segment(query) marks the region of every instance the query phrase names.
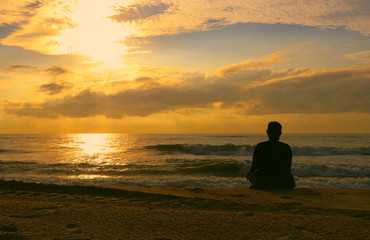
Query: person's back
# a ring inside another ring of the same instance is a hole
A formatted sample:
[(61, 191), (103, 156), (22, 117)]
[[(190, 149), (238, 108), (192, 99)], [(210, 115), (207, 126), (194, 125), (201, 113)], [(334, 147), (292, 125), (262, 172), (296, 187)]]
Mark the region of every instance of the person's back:
[(289, 145), (278, 141), (281, 134), (281, 125), (276, 122), (269, 123), (267, 132), (269, 137), (269, 141), (259, 143), (254, 149), (252, 165), (247, 177), (252, 183), (251, 188), (294, 188), (295, 184), (294, 179), (291, 173), (292, 152)]

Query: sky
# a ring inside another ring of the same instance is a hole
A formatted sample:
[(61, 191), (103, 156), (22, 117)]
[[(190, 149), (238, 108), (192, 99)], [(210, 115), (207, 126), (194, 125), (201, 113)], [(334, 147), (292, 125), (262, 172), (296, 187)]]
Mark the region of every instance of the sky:
[(370, 0), (247, 0), (78, 0), (1, 0), (0, 5), (0, 133), (263, 133), (269, 121), (280, 121), (283, 126), (283, 132), (294, 133), (370, 133)]

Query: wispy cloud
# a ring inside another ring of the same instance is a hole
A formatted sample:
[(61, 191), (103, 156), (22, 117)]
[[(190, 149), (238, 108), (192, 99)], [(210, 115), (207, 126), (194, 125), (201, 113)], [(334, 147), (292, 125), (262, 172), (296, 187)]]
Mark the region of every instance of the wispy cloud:
[(14, 25), (20, 24), (25, 21), (31, 16), (34, 14), (38, 7), (40, 7), (41, 3), (40, 1), (30, 0), (16, 0), (18, 1), (10, 0), (2, 0), (0, 4), (0, 26), (6, 23), (11, 25), (16, 24)]
[(366, 50), (368, 51), (364, 51), (348, 54), (344, 55), (343, 57), (345, 58), (354, 60), (362, 62), (366, 64), (370, 64), (370, 50)]
[(239, 72), (244, 70), (251, 69), (270, 67), (270, 66), (275, 65), (279, 63), (285, 62), (289, 60), (289, 58), (285, 57), (282, 53), (278, 52), (277, 52), (257, 60), (246, 60), (242, 62), (229, 65), (216, 70), (216, 73), (220, 76), (222, 76)]
[[(166, 34), (173, 34), (181, 32), (189, 32), (203, 30), (209, 30), (213, 28), (212, 20), (218, 20), (217, 25), (226, 25), (238, 23), (261, 23), (274, 24), (278, 23), (287, 24), (297, 24), (305, 26), (310, 26), (322, 28), (344, 28), (360, 32), (366, 35), (370, 34), (368, 27), (370, 20), (368, 16), (370, 9), (370, 3), (367, 1), (335, 0), (321, 0), (313, 2), (308, 0), (298, 2), (294, 0), (279, 0), (275, 1), (265, 0), (239, 1), (235, 0), (227, 1), (223, 1), (201, 2), (193, 0), (170, 0), (171, 10), (161, 14), (157, 14), (151, 18), (145, 17), (149, 14), (143, 13), (140, 14), (138, 10), (130, 10), (136, 14), (130, 13), (128, 16), (134, 15), (134, 19), (140, 19), (136, 26), (142, 36), (148, 36)], [(149, 1), (142, 1), (139, 7), (151, 9), (152, 3)], [(132, 8), (137, 9), (137, 4), (133, 4)], [(116, 14), (120, 14), (119, 7)], [(130, 7), (125, 7), (124, 9), (130, 9)]]
[(119, 22), (128, 22), (140, 20), (156, 15), (162, 14), (171, 6), (170, 4), (162, 3), (156, 3), (154, 4), (136, 4), (125, 7), (121, 6), (122, 7), (115, 7), (115, 9), (117, 14), (110, 17), (113, 19)]
[[(59, 36), (62, 30), (69, 28), (74, 28), (75, 26), (71, 18), (71, 14), (76, 6), (72, 1), (65, 1), (61, 2), (51, 1), (15, 1), (11, 1), (6, 0), (0, 3), (0, 13), (4, 13), (3, 17), (0, 22), (0, 26), (3, 23), (14, 24), (20, 27), (8, 36), (1, 40), (1, 44), (8, 45), (19, 46), (31, 50), (35, 50), (44, 53), (55, 54), (54, 49), (61, 43), (52, 39), (52, 37)], [(10, 6), (11, 12), (6, 9)], [(16, 5), (15, 2), (19, 2)]]
[(25, 70), (37, 70), (38, 68), (34, 66), (24, 65), (19, 64), (17, 65), (13, 65), (7, 68), (8, 71)]

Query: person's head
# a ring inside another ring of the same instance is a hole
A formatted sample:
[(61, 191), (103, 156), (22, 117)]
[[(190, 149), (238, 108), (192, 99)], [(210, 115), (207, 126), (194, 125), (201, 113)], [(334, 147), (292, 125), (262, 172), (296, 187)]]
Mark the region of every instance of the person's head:
[(281, 124), (275, 121), (268, 123), (267, 134), (268, 136), (270, 141), (278, 141), (280, 137), (282, 128)]

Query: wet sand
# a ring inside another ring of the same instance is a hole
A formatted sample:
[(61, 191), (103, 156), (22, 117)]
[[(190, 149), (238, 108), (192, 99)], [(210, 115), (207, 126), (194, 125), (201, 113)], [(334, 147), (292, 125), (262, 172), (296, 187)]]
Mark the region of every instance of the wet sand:
[(87, 239), (154, 239), (158, 240), (181, 239), (370, 239), (370, 190), (342, 189), (305, 189), (283, 190), (255, 190), (239, 188), (144, 187), (104, 188), (98, 187), (66, 186), (0, 181), (0, 240), (15, 239), (19, 240), (28, 239), (78, 240)]

